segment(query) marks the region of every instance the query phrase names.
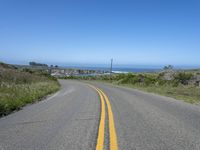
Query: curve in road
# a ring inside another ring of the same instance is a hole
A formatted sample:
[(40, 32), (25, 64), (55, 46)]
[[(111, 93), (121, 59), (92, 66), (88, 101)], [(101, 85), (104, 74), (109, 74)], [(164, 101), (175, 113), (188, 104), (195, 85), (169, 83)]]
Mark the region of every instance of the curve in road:
[[(112, 149), (111, 145), (112, 141), (110, 136), (111, 134), (110, 120), (113, 118), (116, 134), (117, 147), (121, 150), (200, 150), (200, 107), (170, 98), (126, 88), (113, 86), (96, 82), (89, 82), (94, 86), (99, 89), (101, 99), (104, 100), (105, 116), (102, 120), (105, 120), (103, 137), (104, 139), (104, 145), (103, 149)], [(101, 131), (99, 131), (99, 125), (103, 111), (101, 103), (98, 93), (86, 84), (78, 81), (66, 80), (60, 80), (62, 87), (61, 91), (50, 97), (42, 101), (25, 107), (21, 110), (0, 119), (0, 149), (7, 150), (69, 150), (92, 150), (96, 149), (98, 137)], [(112, 117), (109, 117), (108, 104), (111, 107)], [(108, 97), (110, 105), (105, 101)]]
[(111, 105), (107, 96), (102, 90), (91, 85), (88, 85), (97, 91), (100, 97), (101, 101), (101, 114), (98, 134), (96, 150), (102, 150), (104, 149), (104, 145), (105, 127), (105, 103), (106, 103), (108, 114), (109, 130), (109, 136), (110, 134), (109, 143), (110, 143), (109, 146), (111, 150), (118, 150), (117, 136), (116, 133), (115, 127), (114, 118)]

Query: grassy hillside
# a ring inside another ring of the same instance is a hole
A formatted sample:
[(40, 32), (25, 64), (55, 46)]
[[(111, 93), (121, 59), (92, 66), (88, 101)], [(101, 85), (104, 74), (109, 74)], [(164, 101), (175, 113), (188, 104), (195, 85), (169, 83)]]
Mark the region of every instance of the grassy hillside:
[(34, 71), (27, 69), (23, 70), (19, 70), (15, 67), (11, 65), (0, 63), (0, 116), (8, 114), (13, 111), (16, 110), (20, 109), (20, 108), (28, 103), (32, 103), (39, 100), (43, 97), (58, 90), (59, 89), (59, 85), (56, 79), (52, 77), (50, 77), (47, 73), (40, 71)]

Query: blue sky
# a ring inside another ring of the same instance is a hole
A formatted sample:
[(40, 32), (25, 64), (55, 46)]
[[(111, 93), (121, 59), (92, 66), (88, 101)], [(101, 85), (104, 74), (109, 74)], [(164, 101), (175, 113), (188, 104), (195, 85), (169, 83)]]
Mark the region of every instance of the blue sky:
[(9, 63), (17, 63), (24, 64), (30, 61), (36, 61), (51, 64), (71, 65), (104, 64), (109, 63), (110, 58), (114, 58), (115, 64), (122, 65), (146, 65), (152, 66), (170, 64), (180, 66), (200, 66), (200, 1), (198, 0), (104, 0), (19, 0), (0, 0), (0, 60)]

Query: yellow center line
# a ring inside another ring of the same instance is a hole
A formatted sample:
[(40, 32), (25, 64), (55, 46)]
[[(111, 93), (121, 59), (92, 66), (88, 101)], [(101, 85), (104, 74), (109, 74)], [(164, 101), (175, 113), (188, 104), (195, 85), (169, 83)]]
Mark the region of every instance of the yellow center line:
[(101, 114), (99, 126), (98, 135), (97, 141), (96, 150), (103, 150), (104, 148), (104, 140), (105, 124), (105, 103), (103, 97), (103, 96), (99, 90), (95, 87), (91, 85), (88, 85), (97, 91), (100, 97), (101, 103)]
[(88, 85), (97, 91), (100, 97), (101, 103), (101, 114), (99, 127), (98, 134), (96, 149), (97, 150), (103, 150), (104, 146), (104, 142), (105, 126), (105, 101), (107, 106), (108, 112), (109, 127), (110, 143), (110, 150), (118, 150), (118, 147), (117, 136), (114, 122), (114, 118), (110, 102), (108, 98), (105, 93), (101, 90), (91, 85)]
[(115, 127), (114, 118), (110, 102), (107, 96), (103, 91), (99, 89), (100, 91), (103, 95), (105, 99), (108, 110), (109, 126), (110, 143), (110, 150), (118, 150), (118, 147), (117, 136)]

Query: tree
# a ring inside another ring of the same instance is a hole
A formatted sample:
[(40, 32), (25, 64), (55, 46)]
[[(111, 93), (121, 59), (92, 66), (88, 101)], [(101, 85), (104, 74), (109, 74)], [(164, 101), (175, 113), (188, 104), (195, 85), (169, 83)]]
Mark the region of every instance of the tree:
[(48, 67), (48, 65), (46, 64), (39, 63), (33, 62), (29, 62), (29, 65), (32, 66), (41, 66)]
[(162, 69), (167, 70), (173, 70), (174, 67), (171, 65), (167, 65), (169, 66), (164, 66), (164, 68)]

